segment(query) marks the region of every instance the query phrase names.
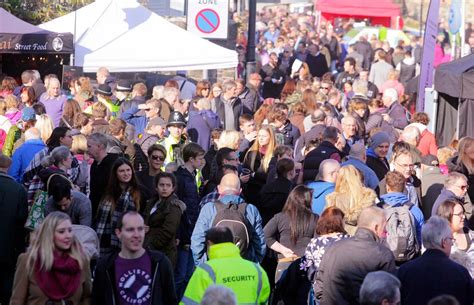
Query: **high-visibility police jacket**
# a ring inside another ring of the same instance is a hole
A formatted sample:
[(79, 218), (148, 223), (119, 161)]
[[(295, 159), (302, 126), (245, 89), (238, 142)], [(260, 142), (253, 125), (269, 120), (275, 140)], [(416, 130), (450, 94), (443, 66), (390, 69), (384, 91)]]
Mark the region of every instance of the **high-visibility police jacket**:
[(211, 285), (215, 284), (225, 286), (229, 288), (235, 293), (238, 304), (243, 305), (251, 304), (255, 305), (266, 304), (270, 293), (270, 287), (268, 278), (266, 272), (257, 264), (241, 258), (239, 248), (231, 242), (212, 245), (209, 250), (209, 261), (198, 266), (192, 276), (187, 287), (183, 298), (180, 304), (185, 305), (199, 305), (207, 288)]
[(176, 156), (182, 152), (177, 152), (175, 151), (175, 147), (179, 145), (183, 139), (179, 138), (177, 139), (170, 135), (169, 136), (164, 138), (159, 144), (160, 144), (165, 147), (166, 151), (166, 157), (164, 162), (164, 166), (171, 162), (177, 162), (180, 166), (178, 158), (182, 156)]
[[(106, 100), (107, 101), (103, 102), (104, 104), (107, 108), (108, 112), (111, 116), (115, 118), (117, 114), (120, 109), (120, 105), (115, 105), (112, 101)], [(92, 106), (94, 105), (91, 105), (87, 107), (83, 112), (87, 114), (92, 114)]]

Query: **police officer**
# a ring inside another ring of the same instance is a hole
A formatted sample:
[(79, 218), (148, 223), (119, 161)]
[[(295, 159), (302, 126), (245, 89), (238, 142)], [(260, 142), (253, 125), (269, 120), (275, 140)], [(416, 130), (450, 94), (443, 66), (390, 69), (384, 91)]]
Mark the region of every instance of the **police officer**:
[[(99, 85), (95, 92), (97, 98), (97, 102), (103, 103), (107, 108), (108, 112), (107, 118), (108, 117), (113, 117), (115, 118), (120, 108), (121, 107), (117, 105), (112, 101), (112, 97), (113, 95), (112, 90), (110, 86), (105, 84), (101, 84), (103, 85)], [(83, 111), (88, 114), (92, 114), (92, 105), (87, 108)]]
[(270, 293), (270, 287), (267, 275), (260, 265), (244, 259), (240, 255), (240, 250), (233, 242), (233, 235), (229, 228), (225, 227), (215, 227), (208, 230), (206, 234), (206, 241), (208, 248), (208, 261), (198, 266), (191, 278), (188, 285), (183, 298), (180, 304), (186, 305), (191, 304), (199, 304), (201, 301), (207, 288), (211, 285), (222, 285), (232, 289), (236, 296), (238, 304), (266, 304)]
[(165, 158), (164, 165), (165, 165), (171, 162), (175, 162), (179, 165), (183, 165), (181, 154), (182, 147), (188, 142), (185, 134), (184, 133), (184, 129), (186, 126), (186, 122), (184, 116), (180, 112), (174, 111), (170, 115), (167, 125), (169, 135), (165, 138), (159, 143), (165, 147), (167, 153)]

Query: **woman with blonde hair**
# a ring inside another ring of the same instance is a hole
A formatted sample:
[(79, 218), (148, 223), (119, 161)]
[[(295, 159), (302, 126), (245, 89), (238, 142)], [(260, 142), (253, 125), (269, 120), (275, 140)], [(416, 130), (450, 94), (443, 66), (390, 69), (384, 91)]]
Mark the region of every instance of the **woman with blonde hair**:
[(49, 139), (51, 135), (54, 128), (52, 120), (51, 120), (47, 114), (43, 114), (41, 115), (36, 117), (37, 121), (36, 119), (35, 127), (40, 131), (41, 137), (41, 138), (45, 144), (48, 139)]
[(398, 95), (400, 98), (405, 94), (405, 90), (403, 85), (399, 80), (400, 73), (397, 69), (392, 69), (388, 74), (388, 79), (382, 85), (379, 92), (383, 92), (387, 89), (392, 88), (396, 90)]
[(468, 179), (468, 183), (469, 187), (468, 192), (471, 201), (474, 200), (474, 137), (465, 137), (460, 140), (458, 147), (458, 155), (448, 161), (447, 164), (450, 172), (455, 171), (465, 175)]
[(215, 82), (217, 83), (212, 84), (210, 92), (208, 98), (211, 100), (220, 96), (222, 92), (222, 84), (219, 82)]
[(268, 173), (269, 165), (274, 153), (277, 143), (275, 134), (272, 127), (268, 125), (264, 125), (258, 130), (257, 137), (252, 146), (248, 150), (245, 155), (243, 163), (243, 167), (253, 173), (251, 178), (248, 182), (244, 191), (245, 195), (249, 203), (259, 203), (259, 194), (262, 187), (266, 184)]
[(89, 194), (89, 183), (90, 179), (89, 175), (91, 166), (94, 160), (88, 156), (87, 151), (88, 151), (87, 144), (87, 139), (85, 135), (79, 133), (73, 136), (72, 146), (71, 147), (71, 151), (77, 160), (79, 164), (79, 173), (75, 183), (84, 194)]
[(238, 131), (232, 130), (224, 130), (220, 135), (218, 142), (218, 146), (217, 149), (221, 149), (222, 148), (227, 147), (234, 150), (238, 150), (240, 145), (241, 139), (241, 135)]
[(27, 252), (19, 256), (14, 280), (13, 289), (10, 305), (41, 304), (69, 304), (73, 305), (90, 304), (91, 288), (91, 278), (89, 261), (79, 241), (73, 233), (71, 220), (68, 215), (62, 212), (52, 212), (45, 219), (37, 231)]
[(21, 118), (21, 112), (19, 109), (19, 103), (15, 96), (10, 94), (5, 97), (6, 106), (7, 110), (5, 113), (5, 115), (10, 121), (12, 125), (16, 124)]
[(7, 134), (12, 125), (10, 121), (5, 115), (7, 109), (6, 102), (2, 99), (0, 99), (0, 129), (2, 129)]
[(375, 192), (371, 189), (367, 188), (363, 185), (363, 178), (361, 173), (352, 165), (342, 166), (338, 173), (334, 192), (326, 196), (326, 207), (338, 207), (344, 214), (344, 227), (348, 234), (352, 235), (355, 233), (357, 226), (357, 220), (362, 210), (367, 207), (374, 205), (377, 197)]

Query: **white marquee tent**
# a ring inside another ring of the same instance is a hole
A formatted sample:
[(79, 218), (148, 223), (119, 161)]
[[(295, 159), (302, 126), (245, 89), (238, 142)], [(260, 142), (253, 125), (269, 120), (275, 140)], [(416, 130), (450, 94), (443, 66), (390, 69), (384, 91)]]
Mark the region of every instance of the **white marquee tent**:
[(40, 25), (44, 29), (59, 32), (69, 32), (74, 34), (75, 48), (75, 60), (74, 65), (83, 67), (85, 72), (94, 72), (101, 66), (108, 67), (111, 72), (168, 71), (232, 68), (237, 66), (237, 52), (221, 47), (184, 30), (147, 9), (139, 4), (134, 0), (103, 0), (95, 2), (69, 14)]

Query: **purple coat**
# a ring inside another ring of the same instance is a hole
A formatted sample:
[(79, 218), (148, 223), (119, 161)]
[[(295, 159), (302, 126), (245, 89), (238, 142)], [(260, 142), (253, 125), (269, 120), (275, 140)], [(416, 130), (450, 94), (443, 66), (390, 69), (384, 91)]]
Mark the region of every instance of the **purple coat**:
[(53, 123), (54, 127), (58, 127), (62, 116), (63, 110), (64, 105), (68, 98), (64, 95), (60, 95), (56, 97), (50, 97), (47, 93), (43, 93), (40, 98), (39, 101), (44, 104), (46, 111)]
[(189, 118), (187, 126), (187, 132), (190, 137), (191, 141), (196, 143), (200, 145), (203, 149), (208, 150), (210, 146), (210, 138), (212, 129), (221, 128), (220, 120), (217, 114), (209, 110), (203, 110), (201, 111), (193, 111), (189, 113)]

